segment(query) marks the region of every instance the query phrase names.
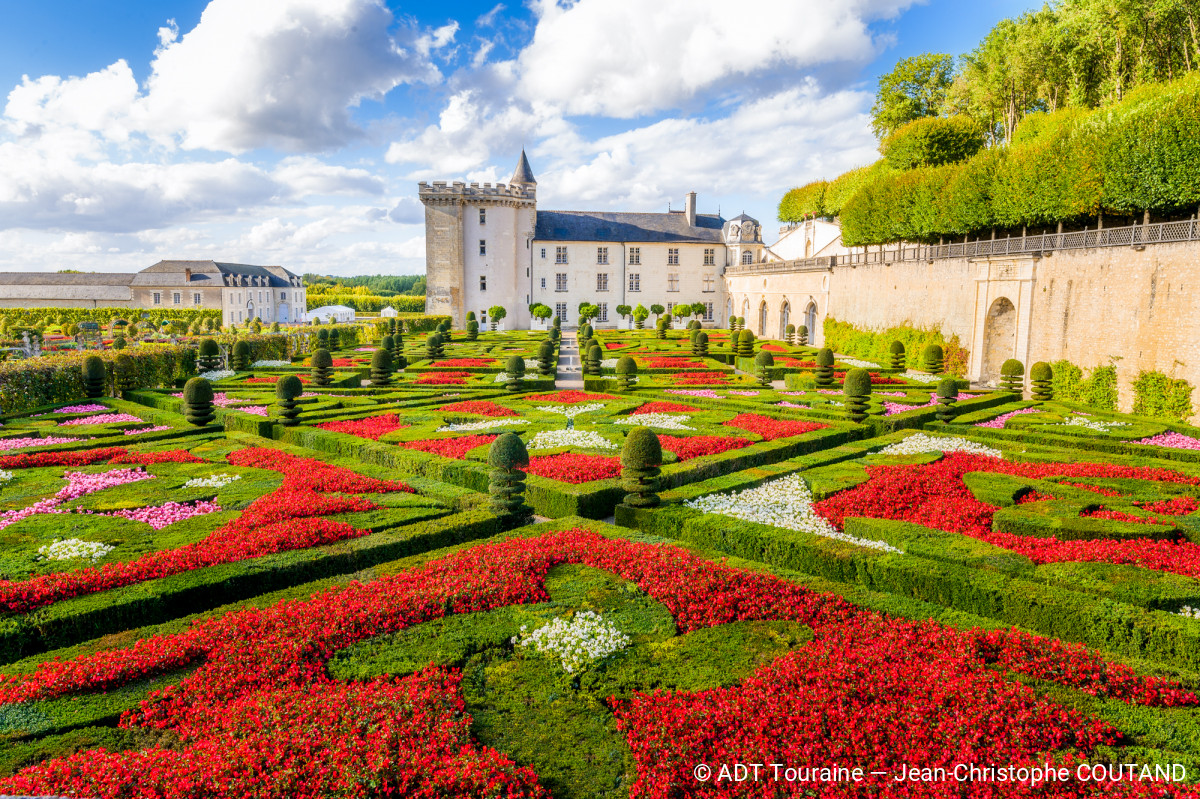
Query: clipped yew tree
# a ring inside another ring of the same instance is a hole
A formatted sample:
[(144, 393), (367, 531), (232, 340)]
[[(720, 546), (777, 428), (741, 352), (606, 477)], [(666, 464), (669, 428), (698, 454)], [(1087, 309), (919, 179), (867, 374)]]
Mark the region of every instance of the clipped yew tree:
[(622, 391), (628, 391), (633, 388), (634, 380), (637, 370), (636, 361), (630, 356), (626, 355), (619, 358), (615, 366), (615, 372), (617, 376), (618, 388)]
[(378, 387), (385, 387), (390, 386), (392, 382), (393, 364), (390, 349), (377, 349), (372, 357), (370, 372), (371, 385)]
[(532, 509), (525, 504), (525, 469), (529, 464), (529, 457), (525, 444), (517, 434), (511, 431), (501, 434), (491, 445), (488, 453), (490, 509), (515, 527), (525, 523), (532, 517)]
[(621, 454), (622, 478), (622, 488), (627, 492), (623, 500), (624, 505), (636, 508), (651, 508), (660, 504), (660, 499), (657, 493), (659, 486), (658, 477), (661, 471), (662, 451), (660, 442), (656, 434), (649, 427), (639, 426), (630, 431), (625, 441)]
[(438, 324), (436, 331), (440, 334), (444, 342), (448, 342), (452, 341), (452, 337), (451, 324), (449, 320), (445, 320)]
[(707, 357), (709, 353), (709, 337), (707, 333), (703, 331), (698, 331), (696, 338), (695, 355), (699, 357)]
[(823, 348), (818, 351), (816, 359), (817, 367), (815, 375), (815, 381), (818, 387), (829, 387), (833, 385), (834, 381), (834, 355), (831, 349), (827, 348)]
[(123, 396), (128, 392), (137, 388), (136, 366), (131, 356), (121, 353), (117, 357), (114, 363), (114, 380), (119, 395)]
[(184, 387), (183, 396), (183, 412), (188, 422), (197, 426), (203, 426), (212, 423), (215, 418), (213, 402), (214, 395), (211, 384), (207, 379), (200, 377), (195, 377), (188, 380)]
[(288, 375), (281, 378), (276, 384), (276, 396), (282, 426), (297, 426), (300, 412), (299, 404), (296, 399), (303, 393), (303, 385), (297, 375)]
[(479, 323), (474, 319), (469, 319), (466, 324), (466, 335), (468, 341), (475, 341), (478, 339), (479, 327)]
[(204, 372), (215, 371), (221, 368), (221, 358), (220, 347), (214, 339), (210, 338), (206, 338), (201, 340), (199, 347), (199, 352), (198, 365), (200, 370)]
[(1023, 363), (1017, 359), (1008, 359), (1002, 364), (1000, 372), (1001, 374), (1000, 383), (1002, 388), (1006, 391), (1017, 393), (1023, 393), (1024, 373), (1025, 371)]
[(944, 353), (942, 347), (937, 344), (929, 344), (924, 348), (922, 361), (924, 371), (932, 375), (941, 374), (944, 370)]
[(754, 357), (754, 349), (755, 337), (752, 331), (747, 330), (743, 330), (738, 334), (737, 349), (737, 356), (745, 358), (750, 358)]
[(806, 325), (802, 325), (797, 328), (797, 340), (800, 345), (807, 346), (809, 342), (809, 331)]
[(393, 355), (393, 363), (394, 361), (394, 351), (395, 345), (394, 338), (390, 335), (385, 335), (381, 340), (380, 347), (385, 350), (390, 351)]
[(696, 341), (699, 330), (696, 328), (691, 328), (689, 324), (689, 332), (688, 334), (691, 351), (693, 356), (697, 355), (697, 346)]
[(774, 365), (774, 358), (771, 352), (762, 349), (754, 358), (755, 370), (759, 380), (760, 385), (764, 387), (769, 387), (771, 383), (771, 370)]
[(589, 346), (587, 352), (587, 373), (592, 376), (599, 377), (603, 374), (601, 363), (603, 359), (602, 351), (597, 343), (593, 340)]
[(539, 374), (544, 377), (551, 377), (555, 376), (557, 370), (557, 366), (554, 343), (549, 340), (543, 340), (539, 346), (537, 353)]
[(324, 387), (331, 385), (333, 376), (332, 357), (328, 349), (315, 349), (310, 358), (312, 383), (317, 386)]
[(442, 356), (442, 342), (440, 334), (433, 332), (427, 336), (426, 341), (425, 353), (426, 357), (429, 361), (433, 362)]
[(870, 372), (864, 368), (852, 368), (846, 374), (843, 386), (843, 392), (845, 396), (844, 405), (847, 417), (855, 423), (861, 423), (867, 419), (870, 399), (872, 389)]
[(656, 321), (655, 328), (656, 334), (656, 338), (660, 340), (665, 340), (667, 337), (666, 333), (667, 329), (667, 318), (664, 316), (660, 316)]
[(393, 340), (392, 352), (393, 356), (393, 365), (396, 370), (401, 370), (407, 367), (408, 363), (404, 353), (404, 339), (401, 331), (398, 326), (392, 336)]
[(234, 345), (232, 353), (232, 363), (234, 371), (246, 371), (251, 368), (252, 360), (251, 350), (248, 342), (239, 339)]
[(322, 328), (317, 331), (317, 341), (320, 348), (329, 348), (330, 340), (329, 330), (326, 328)]
[(329, 337), (328, 341), (331, 351), (339, 349), (341, 345), (339, 331), (337, 327), (331, 327), (329, 331)]
[(82, 375), (85, 393), (88, 398), (97, 398), (104, 395), (107, 382), (107, 377), (104, 362), (99, 356), (91, 355), (85, 358), (82, 367)]
[(1037, 362), (1030, 368), (1030, 378), (1032, 386), (1032, 399), (1039, 401), (1051, 401), (1054, 395), (1053, 384), (1054, 371), (1050, 364), (1046, 362)]
[(548, 340), (556, 343), (560, 341), (561, 337), (561, 328), (557, 326), (550, 328), (548, 332)]
[(584, 323), (579, 328), (577, 334), (577, 342), (585, 342), (592, 337), (594, 331), (590, 324)]
[(124, 350), (127, 346), (127, 339), (123, 333), (119, 333), (114, 336), (112, 347), (115, 350)]
[(906, 363), (906, 356), (904, 344), (899, 340), (894, 340), (889, 346), (887, 361), (888, 368), (898, 370), (905, 369)]
[(785, 328), (785, 339), (788, 344), (791, 345), (795, 343), (796, 331), (796, 326), (789, 323)]
[(945, 424), (952, 421), (956, 413), (955, 406), (958, 399), (959, 391), (957, 381), (952, 377), (946, 377), (938, 383), (936, 394), (938, 405), (936, 413), (937, 419)]
[(507, 391), (512, 392), (520, 391), (525, 371), (525, 364), (524, 359), (520, 356), (513, 356), (508, 359), (505, 369), (506, 379), (505, 387)]

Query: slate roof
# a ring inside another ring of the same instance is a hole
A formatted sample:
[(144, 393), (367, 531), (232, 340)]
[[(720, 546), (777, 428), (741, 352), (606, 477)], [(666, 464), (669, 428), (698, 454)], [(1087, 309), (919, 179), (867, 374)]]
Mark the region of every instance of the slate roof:
[(688, 225), (686, 216), (681, 212), (654, 213), (550, 211), (538, 210), (535, 239), (543, 241), (593, 241), (647, 243), (721, 243), (724, 219), (714, 214), (697, 214), (695, 226)]
[(82, 273), (0, 272), (0, 285), (32, 285), (105, 286), (129, 286), (136, 275), (133, 273)]
[(536, 181), (533, 174), (524, 150), (522, 149), (521, 158), (509, 184), (531, 184), (536, 185)]
[(187, 269), (191, 269), (193, 281), (206, 280), (214, 280), (224, 285), (226, 276), (251, 277), (266, 278), (265, 286), (291, 286), (290, 280), (299, 276), (279, 266), (262, 266), (203, 260), (163, 260), (139, 272), (132, 284), (137, 285), (159, 285), (162, 281), (159, 276), (165, 273), (177, 275)]

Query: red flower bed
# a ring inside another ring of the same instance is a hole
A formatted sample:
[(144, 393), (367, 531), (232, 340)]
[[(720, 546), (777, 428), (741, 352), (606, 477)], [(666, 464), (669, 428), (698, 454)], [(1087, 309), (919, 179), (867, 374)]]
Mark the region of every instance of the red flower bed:
[[(276, 384), (284, 375), (276, 375), (275, 376), (249, 377), (242, 382), (249, 384)], [(301, 382), (306, 384), (311, 382), (311, 378), (306, 375), (300, 375), (296, 375)]]
[[(1015, 631), (967, 631), (882, 616), (773, 576), (736, 570), (678, 548), (608, 539), (587, 531), (573, 530), (531, 539), (512, 539), (471, 548), (392, 576), (331, 588), (310, 597), (203, 619), (181, 632), (150, 637), (127, 647), (41, 663), (32, 674), (0, 677), (0, 702), (43, 700), (85, 691), (106, 690), (195, 663), (197, 670), (125, 715), (121, 725), (173, 733), (182, 746), (113, 752), (86, 751), (25, 768), (0, 782), (4, 792), (165, 799), (212, 795), (312, 799), (370, 789), (373, 795), (542, 797), (534, 774), (472, 741), (456, 675), (433, 667), (406, 679), (340, 683), (329, 678), (324, 663), (337, 649), (445, 616), (546, 601), (545, 575), (558, 564), (578, 563), (612, 572), (666, 606), (683, 633), (737, 621), (788, 619), (814, 628), (814, 641), (767, 664), (738, 686), (697, 692), (673, 691), (637, 694), (613, 709), (638, 766), (631, 796), (747, 796), (746, 783), (696, 782), (694, 764), (743, 762), (833, 765), (897, 772), (901, 765), (950, 768), (957, 763), (1030, 765), (1045, 762), (1047, 752), (1074, 747), (1081, 762), (1098, 746), (1119, 742), (1120, 733), (1104, 721), (1046, 699), (1006, 675), (1014, 672), (1115, 700), (1155, 706), (1194, 705), (1198, 698), (1161, 679), (1143, 678), (1080, 647)], [(1025, 795), (1058, 797), (1158, 795), (1161, 785), (1070, 781), (1048, 783)], [(945, 780), (903, 786), (904, 796), (959, 796), (963, 784)], [(890, 772), (851, 792), (895, 794)], [(830, 795), (817, 783), (788, 783), (787, 795)], [(970, 795), (1012, 796), (1005, 785)], [(762, 783), (770, 796), (779, 785)]]
[(501, 406), (492, 401), (480, 400), (464, 401), (452, 403), (443, 406), (439, 409), (445, 413), (465, 413), (489, 417), (515, 417), (520, 415), (513, 410)]
[(1188, 496), (1180, 496), (1167, 500), (1153, 501), (1147, 502), (1135, 501), (1133, 505), (1156, 513), (1173, 516), (1192, 514), (1200, 508), (1200, 504), (1195, 497)]
[(333, 358), (331, 364), (332, 368), (357, 368), (360, 364), (355, 359), (347, 358)]
[(607, 350), (614, 350), (623, 348), (629, 346), (628, 344), (619, 343), (611, 342), (606, 342), (603, 347)]
[(758, 414), (746, 414), (739, 415), (723, 424), (760, 435), (766, 441), (801, 435), (817, 430), (825, 429), (828, 425), (812, 422), (776, 419)]
[(1162, 468), (1093, 463), (1012, 463), (984, 456), (950, 453), (932, 464), (894, 466), (867, 466), (869, 480), (814, 504), (815, 510), (839, 528), (846, 516), (903, 520), (970, 536), (1024, 555), (1039, 564), (1070, 561), (1127, 564), (1200, 578), (1200, 546), (1186, 541), (1138, 539), (1132, 540), (1093, 539), (1060, 541), (1054, 538), (1037, 538), (992, 531), (992, 518), (997, 509), (976, 499), (961, 479), (968, 472), (993, 472), (1034, 479), (1047, 479), (1052, 477), (1121, 478), (1172, 482), (1193, 486), (1200, 485), (1200, 479)]
[(0, 469), (47, 467), (53, 466), (78, 467), (101, 463), (150, 465), (157, 463), (200, 463), (204, 461), (184, 450), (169, 450), (153, 452), (129, 452), (125, 447), (109, 447), (78, 451), (58, 451), (4, 456), (0, 457)]
[(775, 361), (777, 366), (782, 366), (788, 368), (817, 368), (816, 361), (800, 360), (792, 358), (779, 358)]
[(550, 393), (531, 395), (524, 397), (525, 400), (533, 402), (547, 402), (565, 404), (574, 404), (582, 402), (587, 402), (618, 399), (617, 397), (607, 394), (591, 393), (575, 390), (563, 390)]
[(695, 372), (683, 373), (676, 376), (673, 383), (680, 386), (703, 385), (714, 385), (728, 383), (729, 379), (729, 375), (715, 370), (709, 373)]
[(1050, 500), (1054, 499), (1053, 495), (1046, 494), (1030, 489), (1022, 493), (1018, 496), (1016, 501), (1018, 505)]
[(767, 351), (775, 353), (786, 353), (791, 351), (784, 346), (773, 344), (766, 344), (761, 347), (761, 349)]
[(620, 458), (570, 453), (561, 453), (552, 455), (536, 456), (531, 457), (527, 473), (571, 484), (579, 484), (597, 480), (613, 478), (620, 476)]
[(402, 423), (398, 414), (391, 413), (356, 420), (342, 421), (332, 421), (318, 424), (316, 427), (327, 431), (344, 433), (373, 440), (378, 440), (383, 436), (396, 430), (408, 428), (410, 426)]
[(1064, 481), (1058, 481), (1062, 485), (1069, 486), (1089, 491), (1105, 496), (1111, 497), (1122, 496), (1120, 491), (1083, 483)]
[(447, 359), (435, 362), (438, 367), (449, 368), (473, 368), (488, 367), (496, 365), (496, 360), (489, 358), (474, 358), (464, 357)]
[(498, 437), (494, 435), (484, 434), (482, 435), (474, 435), (460, 436), (453, 438), (400, 442), (401, 447), (456, 459), (464, 459), (471, 449), (493, 442)]
[(441, 372), (433, 371), (421, 373), (419, 378), (415, 381), (415, 385), (461, 385), (465, 384), (467, 378), (471, 376), (470, 372), (454, 371)]
[(717, 454), (734, 449), (745, 447), (753, 443), (749, 440), (741, 437), (703, 436), (679, 437), (667, 435), (660, 435), (659, 440), (662, 448), (675, 454), (679, 460), (683, 461), (698, 457)]
[[(403, 482), (377, 480), (312, 459), (299, 458), (274, 449), (252, 448), (233, 452), (227, 457), (230, 464), (279, 471), (285, 476), (280, 488), (254, 501), (240, 516), (197, 542), (171, 550), (155, 551), (130, 562), (109, 564), (72, 571), (41, 575), (22, 581), (0, 581), (0, 610), (21, 613), (64, 599), (141, 582), (204, 567), (258, 557), (272, 553), (319, 545), (368, 534), (342, 522), (335, 522), (317, 517), (355, 511), (373, 510), (379, 506), (363, 498), (332, 495), (350, 493), (414, 492)], [(120, 462), (138, 463), (132, 459)]]
[(1156, 519), (1138, 516), (1120, 511), (1108, 509), (1102, 506), (1098, 508), (1084, 511), (1079, 515), (1088, 518), (1096, 518), (1113, 521), (1143, 524), (1164, 524)]
[(653, 413), (700, 413), (698, 409), (678, 403), (662, 401), (652, 401), (644, 404), (629, 413), (630, 416)]
[(681, 357), (671, 357), (652, 357), (642, 359), (645, 367), (653, 369), (706, 369), (710, 366), (702, 361)]

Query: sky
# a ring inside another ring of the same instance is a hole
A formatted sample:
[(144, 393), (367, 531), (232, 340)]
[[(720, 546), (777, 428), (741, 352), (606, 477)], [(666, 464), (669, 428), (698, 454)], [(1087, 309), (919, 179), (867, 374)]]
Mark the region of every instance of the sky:
[(416, 195), (418, 180), (508, 181), (524, 146), (537, 179), (540, 209), (665, 211), (696, 190), (701, 213), (751, 214), (774, 239), (778, 198), (788, 189), (877, 159), (868, 116), (877, 79), (903, 57), (931, 51), (958, 55), (970, 51), (996, 22), (1030, 8), (1030, 0), (572, 0), (402, 2), (394, 0), (0, 0), (0, 271), (135, 271), (163, 259), (198, 259), (282, 265), (294, 271), (339, 275), (424, 273), (424, 214)]

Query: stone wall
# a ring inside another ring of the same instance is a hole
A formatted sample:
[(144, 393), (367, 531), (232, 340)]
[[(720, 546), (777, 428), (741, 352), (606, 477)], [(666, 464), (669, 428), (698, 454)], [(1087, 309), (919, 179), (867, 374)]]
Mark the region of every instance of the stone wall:
[(465, 325), (464, 295), (463, 288), (464, 274), (462, 205), (459, 201), (435, 204), (426, 203), (426, 270), (427, 287), (426, 314), (450, 315), (456, 329), (462, 329)]

